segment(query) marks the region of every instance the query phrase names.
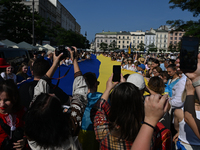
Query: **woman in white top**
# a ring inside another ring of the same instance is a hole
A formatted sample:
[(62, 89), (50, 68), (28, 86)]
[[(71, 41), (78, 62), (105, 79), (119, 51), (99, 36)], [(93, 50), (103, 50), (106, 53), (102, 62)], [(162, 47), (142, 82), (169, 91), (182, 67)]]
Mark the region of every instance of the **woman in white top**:
[[(177, 131), (177, 133), (174, 137), (173, 140), (176, 144), (177, 149), (180, 147), (178, 146), (183, 146), (188, 150), (200, 150), (200, 141), (193, 131), (189, 126), (184, 120), (184, 113), (183, 108), (181, 109), (176, 109), (174, 112), (174, 126)], [(185, 100), (187, 97), (188, 100), (188, 98), (192, 100), (193, 99), (195, 98), (195, 110), (197, 119), (200, 119), (200, 103), (195, 97), (190, 95), (186, 97), (186, 89), (183, 93), (182, 98), (182, 100), (186, 101)]]
[(128, 58), (128, 64), (124, 66), (123, 65), (123, 69), (125, 69), (133, 71), (137, 71), (137, 70), (136, 66), (132, 63), (132, 58)]

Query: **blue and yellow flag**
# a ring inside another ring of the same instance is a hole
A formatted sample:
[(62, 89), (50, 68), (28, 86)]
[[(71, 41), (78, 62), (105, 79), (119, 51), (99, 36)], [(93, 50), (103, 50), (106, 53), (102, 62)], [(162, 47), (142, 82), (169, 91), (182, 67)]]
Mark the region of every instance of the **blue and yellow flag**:
[(131, 54), (131, 42), (130, 45), (128, 49), (128, 54)]

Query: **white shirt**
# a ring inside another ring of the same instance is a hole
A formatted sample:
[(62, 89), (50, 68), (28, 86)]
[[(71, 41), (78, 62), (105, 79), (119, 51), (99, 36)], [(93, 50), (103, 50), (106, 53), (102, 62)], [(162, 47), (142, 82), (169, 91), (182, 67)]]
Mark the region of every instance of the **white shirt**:
[[(196, 145), (200, 146), (200, 141), (193, 131), (189, 126), (184, 120), (184, 119), (180, 122), (179, 123), (179, 136), (178, 136), (180, 140), (188, 144), (192, 145)], [(200, 118), (200, 111), (194, 111), (196, 112), (196, 116), (199, 121)]]
[(1, 76), (4, 80), (11, 79), (13, 79), (16, 84), (17, 82), (17, 78), (15, 74), (13, 72), (11, 75), (7, 75), (5, 74), (7, 73), (3, 72), (2, 71)]
[(176, 108), (180, 108), (183, 107), (184, 103), (183, 101), (182, 103), (182, 94), (185, 88), (186, 80), (187, 78), (183, 73), (182, 76), (178, 82), (176, 83), (172, 89), (172, 96), (170, 101), (169, 101), (172, 108), (172, 109)]
[(131, 66), (128, 66), (128, 64), (124, 66), (123, 69), (125, 69), (133, 71), (137, 71), (137, 69), (133, 63)]
[(72, 60), (71, 59), (67, 60), (67, 59), (62, 63), (68, 66), (70, 64), (72, 64)]

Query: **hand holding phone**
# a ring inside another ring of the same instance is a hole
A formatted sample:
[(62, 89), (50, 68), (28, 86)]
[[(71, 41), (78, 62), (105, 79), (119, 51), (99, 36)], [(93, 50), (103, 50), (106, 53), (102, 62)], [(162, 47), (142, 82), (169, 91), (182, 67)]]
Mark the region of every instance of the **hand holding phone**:
[(112, 81), (115, 82), (120, 82), (121, 76), (121, 66), (119, 65), (114, 65), (113, 68), (113, 77)]
[(187, 73), (188, 72), (193, 72), (197, 69), (198, 55), (199, 43), (199, 39), (195, 37), (183, 37), (181, 41), (181, 45), (180, 58), (180, 68), (183, 72)]

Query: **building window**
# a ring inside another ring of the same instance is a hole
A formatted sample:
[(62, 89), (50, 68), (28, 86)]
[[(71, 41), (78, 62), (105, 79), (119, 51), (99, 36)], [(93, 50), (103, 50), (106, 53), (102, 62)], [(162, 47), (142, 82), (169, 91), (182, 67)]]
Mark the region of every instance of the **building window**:
[(129, 37), (126, 38), (129, 39)]
[(119, 38), (120, 40), (120, 35)]
[(99, 43), (97, 43), (97, 47), (99, 47)]
[(139, 43), (139, 40), (136, 42)]
[(143, 39), (143, 37), (140, 38)]
[(129, 44), (129, 41), (127, 41), (127, 44)]
[(179, 33), (179, 36), (182, 36), (182, 33)]
[(125, 39), (125, 37), (123, 35), (123, 39)]
[(104, 41), (107, 42), (107, 40)]
[(120, 48), (120, 45), (117, 47)]
[(164, 45), (164, 49), (166, 47), (165, 43)]
[(174, 41), (174, 44), (177, 44), (177, 41)]
[(173, 33), (170, 33), (171, 36), (173, 36)]
[(127, 48), (129, 48), (129, 45), (127, 45)]
[(137, 48), (139, 48), (139, 45), (137, 45)]
[(160, 35), (160, 38), (162, 38), (162, 35)]
[(170, 40), (173, 40), (173, 37), (170, 37)]
[(117, 42), (120, 43), (120, 42), (121, 41)]
[(177, 37), (175, 37), (175, 40), (177, 40)]
[(102, 40), (101, 41), (102, 43)]
[(124, 44), (124, 41), (123, 42)]
[(164, 43), (166, 43), (166, 40), (164, 40)]
[(133, 43), (135, 43), (135, 40), (133, 40)]
[(135, 39), (135, 37), (132, 38)]
[(165, 35), (164, 37), (166, 38), (168, 36)]
[(99, 42), (99, 40), (96, 41)]
[(112, 42), (112, 40), (109, 41)]
[(139, 35), (138, 38), (139, 40)]
[(123, 44), (123, 48), (125, 48), (125, 46)]
[(170, 41), (170, 44), (172, 44), (172, 41)]
[(175, 36), (177, 36), (177, 33), (175, 33)]
[(179, 40), (181, 40), (181, 37), (179, 37)]

